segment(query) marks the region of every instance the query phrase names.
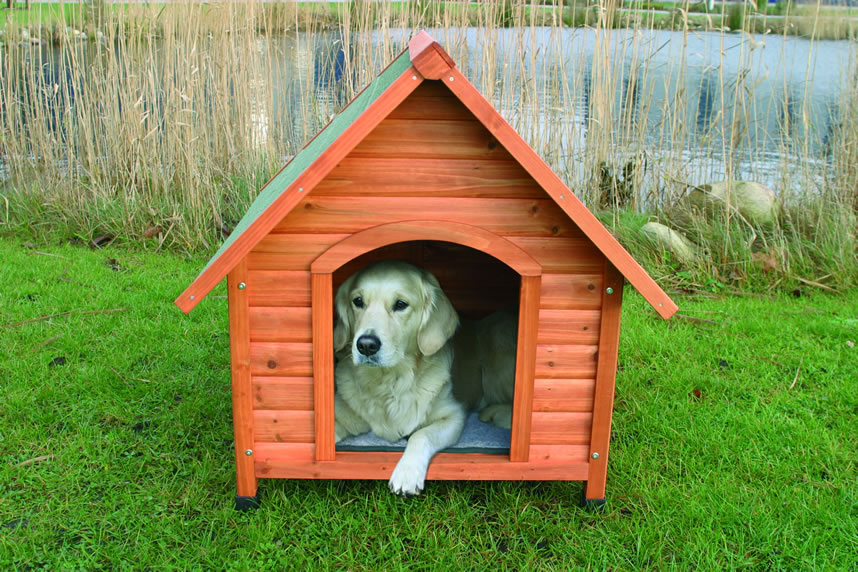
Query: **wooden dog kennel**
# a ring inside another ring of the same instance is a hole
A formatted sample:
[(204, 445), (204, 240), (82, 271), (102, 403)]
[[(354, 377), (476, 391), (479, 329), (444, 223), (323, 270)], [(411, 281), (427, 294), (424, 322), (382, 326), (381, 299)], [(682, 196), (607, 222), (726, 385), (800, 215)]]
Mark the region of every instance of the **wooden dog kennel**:
[(410, 40), (409, 47), (268, 182), (237, 227), (193, 283), (174, 302), (187, 314), (223, 277), (227, 275), (238, 507), (256, 505), (258, 478), (388, 479), (401, 452), (337, 452), (334, 441), (333, 295), (339, 282), (371, 260), (397, 257), (433, 271), (460, 313), (478, 315), (510, 301), (518, 304), (519, 320), (513, 423), (508, 454), (439, 453), (430, 464), (427, 479), (486, 480), (586, 480), (585, 501), (594, 505), (604, 501), (624, 277), (633, 285), (665, 320), (678, 308), (636, 262), (464, 76), (444, 50), (424, 31)]

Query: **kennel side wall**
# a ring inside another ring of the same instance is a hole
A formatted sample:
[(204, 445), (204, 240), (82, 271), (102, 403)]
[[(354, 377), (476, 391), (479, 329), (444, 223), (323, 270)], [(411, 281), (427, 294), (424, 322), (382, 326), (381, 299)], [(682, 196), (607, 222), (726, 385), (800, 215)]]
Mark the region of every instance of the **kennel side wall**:
[[(330, 247), (353, 234), (381, 224), (414, 219), (451, 221), (479, 227), (513, 242), (542, 265), (529, 461), (506, 471), (492, 472), (499, 478), (570, 479), (586, 481), (601, 323), (605, 258), (497, 141), (443, 85), (427, 80), (346, 157), (268, 236), (261, 240), (230, 277), (231, 283), (246, 283), (246, 289), (231, 298), (231, 330), (236, 338), (247, 335), (246, 348), (232, 348), (247, 359), (243, 401), (252, 408), (236, 441), (240, 469), (252, 463), (256, 477), (387, 478), (399, 454), (337, 453), (337, 461), (351, 459), (348, 465), (314, 462), (314, 408), (311, 262)], [(439, 455), (430, 468), (429, 478), (469, 478), (460, 467), (463, 455)], [(456, 283), (456, 272), (442, 278), (446, 290), (474, 292), (469, 278)], [(480, 313), (479, 296), (456, 296), (459, 311)], [(474, 455), (472, 463), (497, 463), (497, 455)], [(240, 458), (246, 448), (238, 443), (251, 443), (252, 456)], [(476, 470), (471, 478), (489, 478)]]

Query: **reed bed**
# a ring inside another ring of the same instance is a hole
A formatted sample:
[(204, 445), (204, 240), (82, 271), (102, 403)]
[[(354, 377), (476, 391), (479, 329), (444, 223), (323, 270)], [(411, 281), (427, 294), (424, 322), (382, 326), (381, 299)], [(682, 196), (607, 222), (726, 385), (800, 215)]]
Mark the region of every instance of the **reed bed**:
[[(105, 235), (183, 251), (211, 250), (238, 219), (264, 182), (404, 47), (413, 31), (426, 27), (442, 42), (469, 78), (630, 249), (662, 280), (690, 287), (793, 286), (799, 278), (834, 290), (858, 284), (855, 231), (858, 208), (858, 98), (855, 65), (845, 76), (827, 128), (811, 108), (813, 85), (764, 97), (757, 91), (768, 74), (810, 73), (816, 66), (813, 41), (801, 60), (784, 58), (781, 71), (759, 65), (767, 43), (785, 46), (786, 33), (756, 34), (759, 18), (742, 17), (743, 32), (699, 33), (685, 6), (675, 14), (679, 30), (666, 42), (654, 32), (662, 13), (618, 10), (615, 4), (485, 2), (469, 6), (436, 2), (393, 3), (364, 0), (334, 5), (258, 2), (207, 4), (187, 0), (166, 5), (135, 4), (81, 13), (75, 23), (87, 37), (61, 25), (35, 30), (41, 41), (23, 37), (20, 26), (8, 24), (0, 51), (0, 187), (3, 227), (91, 239)], [(781, 211), (775, 223), (750, 224), (729, 207), (718, 213), (682, 212), (685, 194), (696, 185), (723, 179), (766, 181), (778, 195)], [(675, 225), (696, 246), (696, 259), (680, 261), (662, 248), (641, 239), (637, 230), (648, 219)], [(698, 64), (701, 38), (719, 46), (720, 57)], [(713, 25), (726, 30), (726, 11)], [(813, 19), (809, 36), (826, 23)]]

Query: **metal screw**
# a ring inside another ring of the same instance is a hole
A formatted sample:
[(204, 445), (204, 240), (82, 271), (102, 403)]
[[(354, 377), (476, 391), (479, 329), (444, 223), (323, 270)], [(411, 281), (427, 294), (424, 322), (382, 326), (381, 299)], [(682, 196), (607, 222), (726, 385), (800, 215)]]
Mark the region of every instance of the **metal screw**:
[(449, 81), (452, 81), (450, 82), (454, 81), (454, 77), (451, 76), (449, 79)]
[(613, 288), (609, 287), (607, 289), (606, 287), (606, 292), (608, 295), (613, 294), (614, 291)]
[(245, 455), (248, 456), (252, 456), (253, 452), (253, 450), (252, 449), (248, 449), (245, 451)]
[(304, 189), (303, 188), (299, 188), (298, 190), (299, 192), (303, 192)]
[(417, 80), (417, 76), (415, 75), (413, 75), (412, 78), (413, 80)]
[(564, 194), (561, 194), (560, 197), (562, 200), (564, 198)]
[(594, 460), (599, 458), (599, 453), (597, 452), (595, 452), (591, 455)]
[(245, 289), (246, 287), (246, 283), (242, 282), (238, 284), (238, 289), (241, 290)]
[(193, 296), (194, 295), (190, 296), (190, 300), (192, 301), (196, 298)]

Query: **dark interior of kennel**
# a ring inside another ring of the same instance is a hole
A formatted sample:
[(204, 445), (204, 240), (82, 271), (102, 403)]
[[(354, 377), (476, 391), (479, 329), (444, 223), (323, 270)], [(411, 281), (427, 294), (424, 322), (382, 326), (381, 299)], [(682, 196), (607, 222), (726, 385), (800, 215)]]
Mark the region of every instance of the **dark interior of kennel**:
[(501, 261), (483, 252), (454, 243), (434, 241), (408, 241), (394, 244), (374, 250), (356, 258), (336, 271), (333, 276), (334, 293), (346, 279), (356, 272), (374, 262), (384, 260), (400, 260), (424, 269), (433, 274), (459, 314), (462, 318), (479, 319), (503, 308), (517, 310), (520, 296), (520, 275)]

